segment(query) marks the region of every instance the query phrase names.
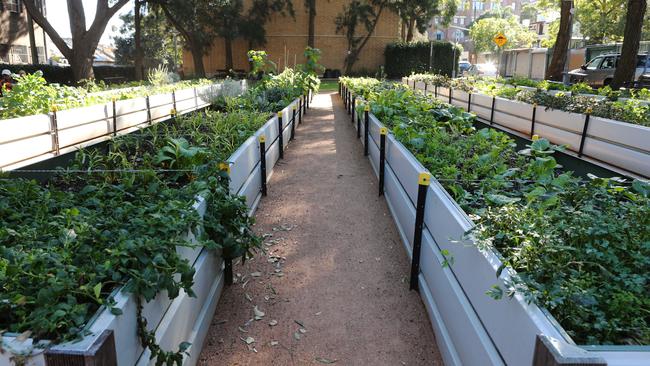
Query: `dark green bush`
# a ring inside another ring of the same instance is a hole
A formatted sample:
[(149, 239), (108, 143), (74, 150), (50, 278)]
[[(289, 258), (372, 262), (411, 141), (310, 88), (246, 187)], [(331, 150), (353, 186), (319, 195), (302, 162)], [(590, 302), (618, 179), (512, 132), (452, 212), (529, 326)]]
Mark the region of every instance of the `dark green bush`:
[[(7, 69), (16, 74), (23, 69), (26, 73), (31, 74), (39, 70), (43, 72), (44, 77), (48, 83), (56, 83), (68, 85), (73, 85), (73, 75), (70, 66), (59, 66), (36, 64), (19, 64), (15, 65), (5, 64), (1, 64), (0, 69)], [(101, 81), (111, 82), (112, 78), (121, 78), (121, 81), (131, 81), (135, 80), (135, 72), (133, 66), (93, 66), (96, 80)]]
[(433, 72), (437, 74), (443, 74), (451, 77), (454, 63), (457, 67), (461, 49), (457, 47), (455, 63), (452, 61), (453, 55), (453, 45), (448, 42), (443, 42), (435, 41), (433, 44), (433, 55), (432, 59), (431, 70), (429, 70), (429, 66), (431, 47), (430, 42), (418, 42), (410, 43), (398, 42), (387, 44), (385, 52), (385, 72), (389, 78), (397, 78), (415, 73)]

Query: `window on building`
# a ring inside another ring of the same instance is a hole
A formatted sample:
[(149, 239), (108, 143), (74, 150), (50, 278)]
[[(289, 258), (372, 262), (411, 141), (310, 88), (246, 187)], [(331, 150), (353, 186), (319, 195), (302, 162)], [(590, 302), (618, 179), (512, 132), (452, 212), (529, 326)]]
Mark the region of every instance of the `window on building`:
[(460, 17), (460, 25), (465, 25), (465, 17)]
[(454, 17), (453, 22), (455, 23), (453, 24), (458, 24), (458, 17)]
[(444, 32), (440, 31), (437, 31), (436, 34), (436, 40), (441, 41), (439, 40), (444, 40)]
[(464, 33), (460, 30), (456, 30), (455, 33), (455, 40), (458, 41), (462, 41), (464, 38)]
[(484, 10), (484, 3), (482, 1), (478, 1), (476, 0), (474, 1), (473, 2), (473, 9), (479, 11), (480, 11)]
[(23, 63), (29, 63), (28, 54), (28, 50), (27, 46), (21, 45), (14, 45), (11, 49), (12, 59), (10, 63), (22, 64)]
[(45, 56), (44, 47), (38, 46), (37, 45), (37, 49), (38, 61), (32, 63), (47, 63), (46, 57)]
[(5, 6), (4, 6), (8, 11), (16, 13), (20, 13), (21, 11), (21, 4), (20, 0), (5, 0)]

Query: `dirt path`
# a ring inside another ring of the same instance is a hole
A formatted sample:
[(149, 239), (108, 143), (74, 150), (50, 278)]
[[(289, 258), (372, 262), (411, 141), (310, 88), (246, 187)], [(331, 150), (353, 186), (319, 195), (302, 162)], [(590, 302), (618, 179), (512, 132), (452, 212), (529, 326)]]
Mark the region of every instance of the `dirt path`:
[[(258, 234), (273, 234), (265, 240), (268, 255), (259, 254), (254, 260), (234, 267), (235, 273), (241, 275), (236, 284), (225, 289), (216, 311), (200, 360), (201, 365), (321, 365), (337, 360), (336, 365), (442, 365), (426, 311), (417, 293), (408, 290), (409, 261), (384, 200), (376, 196), (377, 183), (342, 105), (339, 97), (332, 93), (316, 95), (303, 123), (296, 131), (296, 137), (270, 180), (268, 196), (263, 200), (256, 214)], [(255, 316), (254, 305), (265, 315), (259, 320), (252, 320)], [(255, 342), (247, 345), (244, 339), (252, 337)]]

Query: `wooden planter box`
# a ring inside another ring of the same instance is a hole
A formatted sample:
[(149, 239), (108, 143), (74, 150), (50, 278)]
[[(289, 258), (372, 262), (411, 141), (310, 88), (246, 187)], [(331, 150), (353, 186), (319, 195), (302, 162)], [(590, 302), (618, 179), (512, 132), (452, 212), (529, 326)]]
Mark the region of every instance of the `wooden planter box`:
[[(421, 251), (419, 283), (421, 297), (427, 309), (445, 365), (549, 365), (582, 363), (588, 365), (647, 365), (650, 355), (650, 346), (577, 346), (548, 312), (534, 304), (528, 304), (520, 294), (497, 301), (485, 294), (495, 284), (502, 285), (515, 272), (511, 269), (505, 269), (497, 279), (496, 273), (502, 262), (496, 252), (479, 250), (472, 239), (463, 236), (473, 225), (472, 221), (438, 182), (433, 179), (428, 189), (424, 217), (424, 227)], [(405, 147), (389, 134), (386, 139), (385, 186), (384, 194), (408, 255), (412, 256), (418, 183), (418, 174), (427, 171)], [(369, 118), (368, 147), (370, 162), (377, 176), (379, 171), (380, 121), (371, 114)], [(546, 363), (548, 355), (568, 363)], [(453, 264), (444, 266), (446, 251), (453, 260)], [(363, 121), (360, 125), (363, 145), (365, 131)]]
[[(148, 322), (148, 329), (155, 330), (156, 341), (165, 350), (176, 350), (179, 344), (186, 341), (192, 343), (184, 360), (185, 365), (196, 365), (202, 346), (224, 285), (223, 261), (217, 252), (201, 248), (194, 249), (180, 247), (176, 250), (193, 265), (196, 271), (192, 288), (197, 297), (190, 297), (183, 290), (175, 299), (169, 299), (164, 291), (159, 293), (155, 299), (143, 305), (143, 314)], [(65, 365), (91, 365), (84, 355), (88, 355), (93, 363), (93, 356), (99, 358), (101, 362), (106, 362), (105, 355), (97, 355), (107, 349), (114, 355), (117, 365), (151, 365), (148, 351), (143, 351), (137, 334), (136, 321), (136, 301), (133, 295), (118, 289), (115, 293), (116, 307), (122, 310), (123, 314), (117, 316), (102, 307), (88, 324), (89, 335), (78, 341), (52, 346), (46, 352), (41, 348), (35, 347), (31, 338), (21, 343), (9, 334), (1, 337), (6, 349), (28, 355), (27, 366), (61, 365), (62, 359), (59, 355), (65, 355), (66, 359), (75, 361)], [(265, 135), (267, 143), (266, 153), (267, 177), (272, 175), (273, 169), (279, 158), (279, 128), (278, 117), (274, 116), (230, 156), (230, 192), (245, 197), (252, 216), (261, 198), (261, 156), (259, 136)], [(283, 110), (283, 150), (290, 143), (291, 123), (298, 123), (298, 110), (293, 120), (292, 108), (299, 105), (297, 99)], [(15, 365), (10, 352), (0, 352), (0, 365)], [(194, 206), (201, 216), (206, 212), (206, 202), (199, 196)], [(195, 228), (188, 230), (187, 237), (193, 241), (194, 233), (203, 229)]]
[[(582, 157), (589, 158), (625, 173), (646, 178), (650, 177), (650, 128), (639, 125), (592, 116), (587, 119), (585, 114), (572, 113), (539, 106), (535, 108), (530, 104), (477, 93), (471, 93), (471, 100), (466, 92), (439, 87), (435, 91), (433, 85), (427, 88), (427, 94), (437, 96), (439, 100), (449, 103), (449, 95), (452, 95), (451, 104), (473, 113), (483, 120), (492, 123), (495, 128), (502, 128), (529, 138), (534, 134), (547, 139), (555, 144), (566, 145), (568, 150)], [(424, 90), (424, 86), (417, 84), (417, 90)]]

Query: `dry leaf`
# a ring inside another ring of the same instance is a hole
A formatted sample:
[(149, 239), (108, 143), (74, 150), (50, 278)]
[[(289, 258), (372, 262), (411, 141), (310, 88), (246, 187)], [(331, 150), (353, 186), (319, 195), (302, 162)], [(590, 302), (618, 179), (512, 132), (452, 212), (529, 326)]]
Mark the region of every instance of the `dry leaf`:
[(241, 327), (238, 327), (239, 331), (246, 333), (247, 333), (249, 332)]
[(245, 338), (245, 339), (240, 337), (240, 339), (246, 343), (248, 345), (249, 345), (255, 342), (255, 339), (254, 338), (249, 336), (250, 337)]
[(339, 360), (333, 359), (335, 360), (331, 360), (326, 358), (318, 357), (317, 357), (314, 359), (318, 362), (325, 364), (333, 364), (337, 362)]
[(278, 324), (278, 321), (276, 320), (271, 320), (269, 323), (270, 326), (274, 326)]
[(271, 346), (275, 346), (279, 344), (279, 342), (277, 341), (271, 341), (270, 344)]
[(261, 320), (265, 315), (265, 313), (260, 310), (259, 310), (257, 306), (254, 307), (255, 320)]
[(293, 335), (295, 340), (300, 340), (301, 338), (301, 334), (298, 332), (294, 332), (294, 334)]
[(249, 276), (254, 277), (260, 277), (262, 275), (261, 272), (254, 272), (249, 274), (251, 275)]
[(299, 325), (303, 328), (306, 328), (303, 322), (299, 320), (294, 320), (295, 323)]
[(252, 297), (247, 293), (246, 292), (245, 296), (248, 301), (251, 302), (253, 301)]
[(300, 333), (304, 334), (308, 331), (306, 329), (302, 328), (300, 328), (299, 331)]

